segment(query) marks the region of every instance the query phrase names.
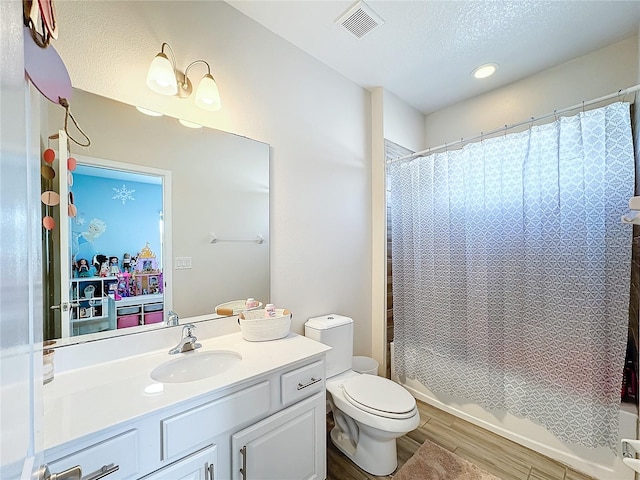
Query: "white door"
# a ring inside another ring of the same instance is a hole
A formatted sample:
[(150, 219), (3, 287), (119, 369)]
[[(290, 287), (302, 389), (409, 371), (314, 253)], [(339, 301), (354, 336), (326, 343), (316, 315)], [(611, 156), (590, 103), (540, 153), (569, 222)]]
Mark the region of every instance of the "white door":
[(32, 105), (30, 89), (25, 81), (24, 66), (24, 43), (22, 25), (22, 1), (0, 1), (0, 209), (1, 213), (0, 230), (0, 476), (3, 480), (28, 479), (39, 467), (42, 460), (41, 404), (42, 398), (42, 302), (40, 180), (38, 122), (32, 123), (31, 116), (34, 108), (37, 114), (37, 106)]
[(325, 395), (322, 391), (237, 433), (232, 436), (232, 480), (308, 480), (325, 478), (326, 467), (325, 428)]
[(50, 237), (48, 253), (44, 264), (56, 265), (53, 277), (45, 275), (49, 280), (54, 280), (55, 285), (46, 286), (46, 290), (54, 293), (50, 296), (45, 294), (45, 302), (50, 301), (44, 306), (50, 310), (50, 316), (59, 316), (61, 337), (66, 338), (72, 335), (72, 312), (77, 303), (72, 303), (71, 294), (71, 279), (72, 275), (71, 264), (71, 226), (69, 214), (69, 193), (71, 189), (68, 180), (71, 175), (67, 169), (67, 160), (69, 156), (68, 145), (68, 137), (64, 131), (59, 131), (57, 140), (49, 146), (56, 151), (56, 159), (53, 164), (56, 174), (50, 185), (44, 188), (50, 188), (60, 194), (60, 204), (49, 208), (58, 210), (58, 223), (52, 231), (44, 231), (45, 241)]

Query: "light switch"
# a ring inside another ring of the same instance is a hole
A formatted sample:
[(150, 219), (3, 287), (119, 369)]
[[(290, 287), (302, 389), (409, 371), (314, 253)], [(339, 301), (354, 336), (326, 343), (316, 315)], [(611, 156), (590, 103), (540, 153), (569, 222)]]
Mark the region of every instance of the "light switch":
[(176, 270), (181, 269), (191, 269), (192, 267), (192, 257), (175, 257), (175, 268)]

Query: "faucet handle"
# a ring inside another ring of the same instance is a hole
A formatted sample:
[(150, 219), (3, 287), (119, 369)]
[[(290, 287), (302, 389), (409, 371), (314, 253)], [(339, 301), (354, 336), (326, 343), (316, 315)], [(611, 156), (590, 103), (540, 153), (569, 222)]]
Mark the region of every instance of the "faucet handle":
[(172, 326), (179, 325), (179, 318), (178, 314), (171, 310), (168, 312), (166, 321), (167, 325)]
[(192, 335), (192, 330), (196, 329), (196, 326), (192, 324), (187, 324), (183, 326), (182, 333), (183, 337), (191, 337)]

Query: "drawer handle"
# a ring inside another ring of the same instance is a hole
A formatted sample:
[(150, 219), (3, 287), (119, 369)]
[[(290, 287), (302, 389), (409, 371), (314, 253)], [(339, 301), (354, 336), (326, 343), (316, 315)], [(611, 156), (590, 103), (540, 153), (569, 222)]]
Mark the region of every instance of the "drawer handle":
[(240, 449), (240, 453), (242, 454), (242, 468), (240, 468), (240, 472), (242, 475), (243, 480), (246, 480), (247, 469), (246, 471), (247, 465), (246, 456), (247, 454), (246, 449), (246, 445)]
[(119, 465), (115, 465), (114, 463), (110, 463), (112, 464), (102, 466), (100, 469), (82, 478), (82, 480), (98, 480), (107, 476), (119, 470)]
[(312, 377), (310, 381), (311, 382), (305, 383), (307, 384), (298, 383), (297, 390), (301, 390), (310, 386), (321, 381), (321, 378), (316, 378)]
[(37, 478), (45, 480), (80, 480), (82, 475), (82, 471), (81, 466), (77, 465), (66, 470), (62, 472), (58, 473), (51, 474), (47, 465), (46, 465), (39, 470)]
[(214, 464), (209, 464), (210, 463), (205, 463), (205, 480), (215, 480), (214, 475)]

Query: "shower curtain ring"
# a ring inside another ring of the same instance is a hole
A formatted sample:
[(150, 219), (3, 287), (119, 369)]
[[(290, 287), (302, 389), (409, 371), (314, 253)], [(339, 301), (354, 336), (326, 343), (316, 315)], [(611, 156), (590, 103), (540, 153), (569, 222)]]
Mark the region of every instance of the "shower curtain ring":
[(557, 123), (558, 119), (557, 114), (557, 109), (555, 109), (553, 113), (554, 115), (554, 121), (556, 121)]

